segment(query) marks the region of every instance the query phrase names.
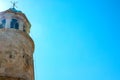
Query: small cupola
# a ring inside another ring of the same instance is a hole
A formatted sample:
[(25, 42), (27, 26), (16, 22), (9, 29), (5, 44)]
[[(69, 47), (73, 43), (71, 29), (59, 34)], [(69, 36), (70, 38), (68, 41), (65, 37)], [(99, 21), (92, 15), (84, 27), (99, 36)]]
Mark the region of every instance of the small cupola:
[(31, 25), (29, 21), (25, 15), (26, 14), (22, 13), (22, 11), (17, 10), (13, 7), (14, 8), (9, 8), (8, 10), (1, 12), (0, 13), (0, 29), (7, 28), (13, 29), (20, 30), (24, 32), (29, 33), (30, 31), (30, 29)]

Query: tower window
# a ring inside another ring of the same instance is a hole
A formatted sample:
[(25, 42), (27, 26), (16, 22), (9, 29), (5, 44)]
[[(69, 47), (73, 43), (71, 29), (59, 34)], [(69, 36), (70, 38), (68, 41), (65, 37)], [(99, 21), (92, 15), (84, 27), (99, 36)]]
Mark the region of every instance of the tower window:
[(17, 20), (16, 19), (12, 19), (10, 26), (12, 28), (19, 29), (19, 25)]
[(5, 27), (6, 21), (4, 18), (1, 22), (0, 27), (0, 28), (4, 28)]

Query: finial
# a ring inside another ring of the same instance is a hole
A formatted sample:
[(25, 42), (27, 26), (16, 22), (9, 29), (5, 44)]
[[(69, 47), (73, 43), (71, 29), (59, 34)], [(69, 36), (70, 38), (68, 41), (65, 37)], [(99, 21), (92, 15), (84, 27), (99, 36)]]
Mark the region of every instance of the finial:
[(13, 9), (14, 8), (16, 7), (17, 9), (16, 3), (19, 3), (16, 1), (11, 1)]

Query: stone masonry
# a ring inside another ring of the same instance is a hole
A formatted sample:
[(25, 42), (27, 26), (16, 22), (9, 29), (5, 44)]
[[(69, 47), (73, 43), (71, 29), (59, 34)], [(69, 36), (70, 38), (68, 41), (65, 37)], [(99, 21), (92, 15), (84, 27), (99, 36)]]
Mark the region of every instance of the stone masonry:
[(0, 80), (31, 80), (35, 79), (33, 77), (33, 59), (32, 54), (34, 49), (34, 45), (32, 39), (27, 35), (29, 34), (24, 33), (21, 31), (20, 31), (13, 29), (1, 29), (0, 32)]

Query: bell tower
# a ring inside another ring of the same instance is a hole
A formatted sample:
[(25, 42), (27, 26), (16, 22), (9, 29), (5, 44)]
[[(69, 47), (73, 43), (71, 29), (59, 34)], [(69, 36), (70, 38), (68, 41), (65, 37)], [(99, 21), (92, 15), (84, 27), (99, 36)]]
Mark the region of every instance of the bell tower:
[(1, 12), (0, 13), (0, 80), (34, 80), (34, 72), (33, 61), (34, 43), (30, 36), (29, 37), (30, 29), (31, 25), (29, 21), (23, 12), (22, 12), (18, 10), (13, 7), (14, 8), (9, 8), (8, 10)]

